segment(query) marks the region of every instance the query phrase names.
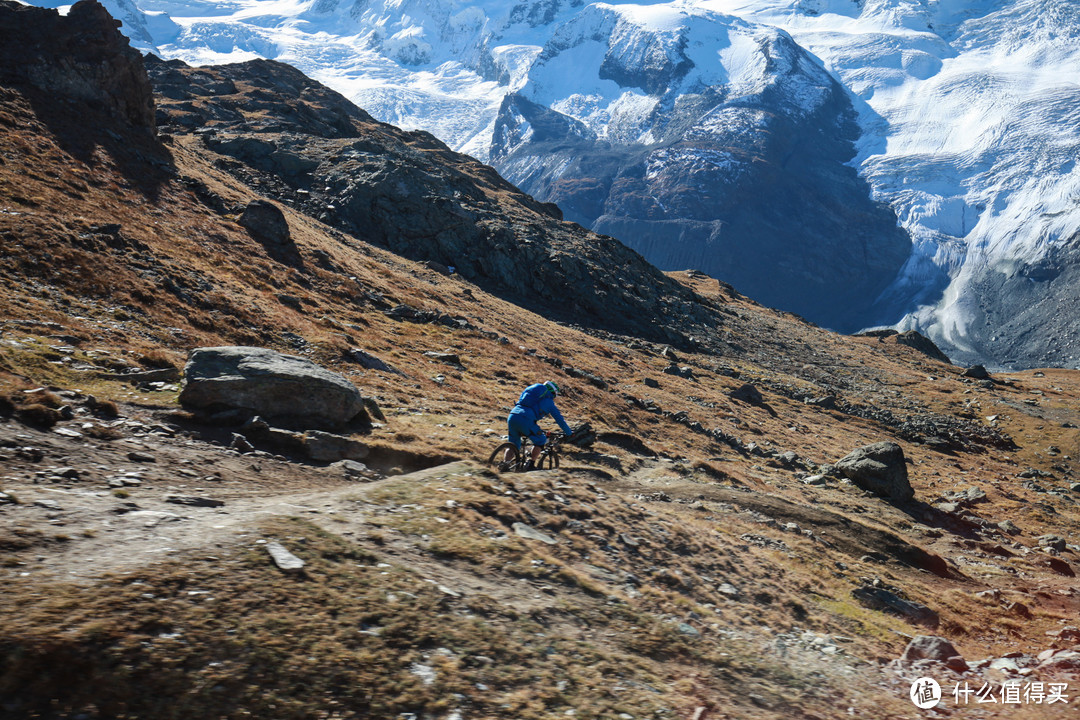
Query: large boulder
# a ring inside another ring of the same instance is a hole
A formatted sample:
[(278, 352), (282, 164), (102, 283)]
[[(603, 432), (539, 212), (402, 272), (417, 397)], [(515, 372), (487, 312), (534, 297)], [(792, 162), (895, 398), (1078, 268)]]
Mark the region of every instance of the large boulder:
[(303, 263), (298, 249), (293, 241), (287, 219), (283, 211), (276, 205), (266, 200), (256, 199), (249, 203), (238, 220), (239, 224), (248, 230), (251, 236), (262, 245), (270, 257), (284, 264), (295, 267), (301, 267)]
[(262, 243), (284, 249), (292, 249), (290, 229), (286, 218), (281, 209), (272, 203), (261, 199), (255, 199), (247, 205), (238, 222)]
[(355, 385), (344, 377), (319, 366), (306, 359), (263, 348), (236, 346), (197, 348), (190, 355), (184, 371), (184, 380), (179, 402), (187, 409), (208, 412), (239, 410), (297, 427), (308, 428), (338, 428), (357, 417), (364, 409), (363, 399)]
[(887, 497), (894, 501), (901, 502), (911, 500), (914, 496), (914, 491), (909, 483), (907, 469), (903, 450), (898, 444), (891, 442), (878, 442), (857, 449), (836, 463), (835, 468), (839, 473), (853, 481), (856, 485), (877, 495)]

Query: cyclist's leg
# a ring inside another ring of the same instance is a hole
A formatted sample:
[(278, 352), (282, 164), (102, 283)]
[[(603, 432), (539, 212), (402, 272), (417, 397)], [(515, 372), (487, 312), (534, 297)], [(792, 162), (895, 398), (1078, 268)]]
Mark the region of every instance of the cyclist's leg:
[(531, 455), (531, 459), (534, 464), (541, 454), (543, 446), (547, 443), (547, 436), (534, 422), (527, 437), (533, 444)]
[[(522, 436), (526, 434), (522, 429), (517, 421), (519, 416), (512, 414), (507, 419), (508, 437), (509, 441), (516, 446), (520, 455), (522, 444)], [(508, 449), (504, 454), (503, 462), (510, 462), (511, 453)]]

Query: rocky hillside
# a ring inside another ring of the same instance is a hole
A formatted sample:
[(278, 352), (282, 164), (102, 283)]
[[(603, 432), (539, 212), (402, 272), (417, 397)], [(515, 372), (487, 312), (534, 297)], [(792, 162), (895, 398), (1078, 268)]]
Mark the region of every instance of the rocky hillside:
[[(484, 161), (521, 152), (498, 166), (527, 192), (565, 204), (568, 217), (624, 239), (666, 269), (695, 265), (755, 296), (835, 328), (846, 328), (857, 308), (866, 327), (881, 321), (928, 335), (954, 358), (1012, 369), (1080, 364), (1069, 308), (1077, 302), (1070, 269), (1075, 263), (1078, 95), (1070, 76), (1078, 61), (1080, 13), (1073, 5), (1035, 0), (696, 0), (643, 5), (632, 0), (592, 4), (577, 0), (469, 0), (329, 0), (255, 5), (177, 0), (106, 0), (137, 47), (200, 65), (262, 57), (287, 61), (345, 94), (381, 120), (428, 132)], [(900, 263), (884, 294), (877, 292), (885, 275), (896, 268)], [(804, 289), (795, 298), (776, 287)], [(570, 148), (591, 153), (585, 163)], [(724, 130), (735, 119), (745, 130)], [(762, 282), (770, 270), (780, 282)]]
[(148, 69), (160, 96), (157, 115), (160, 128), (194, 152), (222, 156), (217, 162), (237, 179), (350, 236), (412, 259), (452, 268), (461, 278), (552, 318), (686, 345), (691, 337), (705, 338), (719, 323), (715, 308), (657, 271), (642, 258), (613, 239), (593, 234), (565, 221), (555, 205), (539, 203), (501, 178), (488, 166), (453, 151), (425, 132), (404, 132), (373, 120), (338, 94), (310, 80), (289, 66), (267, 61), (195, 69), (178, 62), (149, 61)]
[[(38, 65), (49, 72), (4, 74), (0, 103), (0, 570), (0, 718), (385, 718), (761, 718), (922, 717), (908, 697), (916, 677), (935, 677), (945, 692), (941, 709), (956, 717), (1071, 718), (1077, 684), (1080, 596), (1076, 590), (1080, 376), (1062, 369), (995, 375), (951, 366), (915, 333), (844, 337), (759, 305), (699, 272), (630, 275), (638, 256), (570, 224), (473, 161), (462, 162), (428, 137), (390, 129), (283, 65), (264, 63), (199, 69), (147, 60), (159, 119), (156, 130), (132, 118), (106, 82), (89, 94), (66, 90), (53, 74), (131, 56), (112, 23), (89, 2), (71, 10), (79, 24), (12, 4), (0, 5), (0, 27), (43, 25), (58, 37), (92, 37), (102, 56), (83, 65), (58, 52)], [(363, 394), (364, 420), (317, 429), (295, 425), (320, 397), (305, 389), (257, 422), (235, 408), (199, 407), (182, 369), (193, 349), (228, 343), (286, 352), (347, 378)], [(559, 405), (574, 426), (588, 419), (598, 433), (593, 447), (566, 449), (559, 469), (501, 474), (486, 465), (522, 387), (550, 377), (566, 388)], [(581, 274), (552, 296), (511, 282), (496, 268), (540, 252)], [(998, 695), (1028, 689), (1022, 703), (961, 705), (951, 690), (964, 686)], [(473, 253), (471, 266), (439, 253), (456, 243)]]

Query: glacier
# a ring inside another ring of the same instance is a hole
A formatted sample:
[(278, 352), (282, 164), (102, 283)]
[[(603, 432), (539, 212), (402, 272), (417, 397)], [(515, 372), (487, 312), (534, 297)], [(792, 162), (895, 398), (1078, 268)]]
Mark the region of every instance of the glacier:
[[(542, 108), (561, 117), (559, 128), (595, 145), (653, 147), (664, 141), (665, 95), (693, 96), (696, 89), (722, 87), (728, 97), (751, 96), (780, 77), (756, 37), (787, 37), (848, 95), (859, 129), (848, 163), (865, 182), (868, 199), (888, 206), (912, 244), (905, 260), (875, 298), (865, 321), (925, 332), (957, 361), (986, 363), (997, 367), (1080, 366), (1080, 345), (1072, 315), (1076, 304), (1080, 209), (1080, 79), (1080, 5), (1052, 0), (700, 0), (588, 3), (578, 0), (526, 0), (516, 3), (450, 0), (104, 0), (136, 47), (198, 65), (267, 57), (287, 62), (344, 94), (380, 119), (410, 129), (427, 129), (452, 147), (489, 162), (515, 149), (506, 145), (508, 108)], [(693, 156), (673, 146), (661, 148), (642, 165), (647, 181), (661, 178), (675, 166), (709, 165), (727, 183), (740, 183), (740, 156), (729, 148), (713, 148)], [(752, 148), (756, 117), (729, 104), (694, 123), (692, 131), (704, 135), (745, 131)], [(821, 85), (798, 83), (784, 89), (791, 116), (813, 107)], [(535, 144), (537, 128), (522, 120), (514, 140)], [(538, 177), (571, 169), (564, 157), (557, 166), (531, 169)], [(713, 38), (718, 44), (679, 48), (689, 36)], [(613, 32), (623, 55), (606, 53)], [(618, 73), (637, 68), (641, 78)], [(513, 171), (527, 180), (524, 164)], [(681, 73), (684, 58), (693, 68)]]

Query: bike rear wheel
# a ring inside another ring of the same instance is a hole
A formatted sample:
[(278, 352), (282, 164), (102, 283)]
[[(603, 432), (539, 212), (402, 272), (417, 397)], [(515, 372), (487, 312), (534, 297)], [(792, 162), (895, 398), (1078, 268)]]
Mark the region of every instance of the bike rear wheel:
[[(502, 444), (496, 448), (489, 458), (487, 464), (496, 468), (499, 472), (516, 471), (519, 465), (520, 453), (518, 449), (513, 443), (508, 442)], [(504, 461), (504, 456), (508, 458)]]

